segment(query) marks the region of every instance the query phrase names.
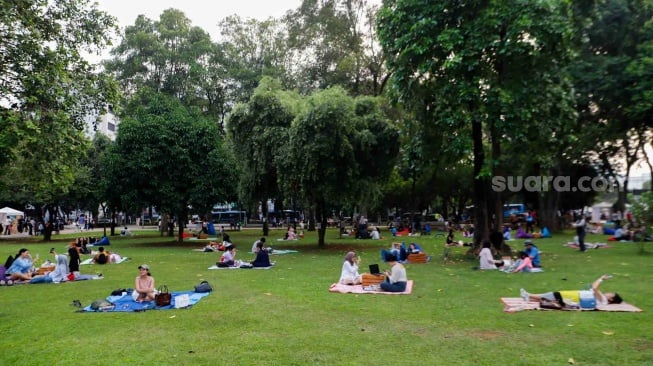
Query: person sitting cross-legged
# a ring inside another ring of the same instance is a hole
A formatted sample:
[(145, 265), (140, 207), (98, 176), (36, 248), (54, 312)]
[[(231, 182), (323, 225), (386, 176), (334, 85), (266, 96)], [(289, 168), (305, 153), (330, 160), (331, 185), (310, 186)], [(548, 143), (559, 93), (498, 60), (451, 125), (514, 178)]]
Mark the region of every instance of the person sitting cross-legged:
[(269, 267), (272, 265), (269, 258), (269, 253), (267, 249), (268, 248), (264, 248), (264, 241), (258, 241), (255, 253), (256, 253), (256, 259), (250, 263), (254, 267)]
[(397, 261), (396, 255), (390, 253), (386, 255), (386, 262), (391, 266), (391, 270), (385, 272), (386, 276), (385, 281), (380, 284), (380, 288), (385, 291), (392, 292), (403, 292), (406, 290), (407, 282), (407, 276), (405, 267)]

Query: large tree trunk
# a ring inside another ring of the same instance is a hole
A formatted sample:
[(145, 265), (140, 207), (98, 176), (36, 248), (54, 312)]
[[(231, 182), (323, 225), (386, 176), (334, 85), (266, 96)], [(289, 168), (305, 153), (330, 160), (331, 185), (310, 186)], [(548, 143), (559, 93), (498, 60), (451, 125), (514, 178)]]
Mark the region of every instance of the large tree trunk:
[(325, 205), (323, 203), (319, 203), (316, 207), (315, 212), (315, 220), (319, 221), (318, 230), (318, 248), (325, 248), (325, 236), (327, 219), (327, 215), (325, 215), (324, 210)]
[(473, 153), (474, 195), (475, 216), (474, 221), (474, 248), (480, 247), (483, 241), (488, 240), (488, 226), (487, 198), (488, 194), (487, 191), (488, 183), (486, 179), (480, 175), (484, 165), (484, 149), (482, 137), (482, 123), (478, 117), (475, 117), (472, 123)]
[(178, 218), (178, 243), (183, 243), (183, 235), (186, 221), (187, 221), (188, 214), (188, 210), (186, 207), (180, 214)]

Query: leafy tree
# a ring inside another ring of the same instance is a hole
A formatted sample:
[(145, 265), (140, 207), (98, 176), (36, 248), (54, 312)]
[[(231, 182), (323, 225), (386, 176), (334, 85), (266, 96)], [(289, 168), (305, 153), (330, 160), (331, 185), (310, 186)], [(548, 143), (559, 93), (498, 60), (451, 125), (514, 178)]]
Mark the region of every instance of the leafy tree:
[(287, 13), (285, 19), (288, 29), (288, 42), (296, 57), (294, 64), (297, 69), (297, 79), (300, 90), (307, 92), (317, 89), (322, 89), (337, 85), (343, 87), (353, 95), (381, 95), (388, 76), (384, 63), (384, 55), (378, 44), (374, 28), (377, 6), (368, 0), (304, 0), (298, 8)]
[[(122, 121), (116, 141), (106, 159), (109, 188), (108, 197), (112, 205), (122, 208), (155, 206), (162, 212), (176, 215), (180, 224), (187, 221), (190, 206), (201, 212), (208, 212), (215, 202), (233, 200), (235, 196), (233, 184), (236, 180), (233, 160), (224, 148), (216, 125), (202, 117), (198, 111), (183, 106), (180, 101), (166, 94), (144, 89), (136, 94), (127, 107), (129, 117)], [(178, 240), (182, 241), (183, 225), (179, 225)]]
[(203, 115), (216, 121), (222, 130), (227, 110), (224, 79), (224, 70), (220, 48), (212, 42), (208, 33), (199, 27), (193, 26), (183, 12), (172, 8), (164, 11), (156, 22), (142, 15), (138, 16), (133, 25), (126, 27), (121, 43), (111, 51), (113, 58), (105, 62), (106, 69), (114, 75), (119, 82), (124, 93), (129, 96), (137, 92), (142, 87), (147, 87), (174, 97), (182, 101), (184, 105), (201, 108)]
[(361, 203), (369, 190), (380, 191), (380, 186), (373, 184), (387, 178), (391, 172), (398, 152), (397, 135), (396, 129), (389, 123), (380, 109), (378, 102), (373, 99), (351, 99), (342, 88), (331, 88), (314, 94), (308, 98), (306, 107), (300, 113), (290, 129), (290, 143), (281, 164), (281, 180), (287, 189), (297, 189), (302, 199), (310, 204), (315, 213), (315, 221), (320, 223), (318, 245), (324, 247), (324, 236), (330, 209), (350, 205), (355, 202)]
[(11, 187), (0, 190), (22, 196), (28, 201), (49, 202), (62, 199), (67, 193), (75, 178), (75, 171), (87, 148), (87, 142), (82, 133), (85, 127), (85, 116), (105, 109), (105, 104), (116, 102), (117, 90), (112, 80), (96, 72), (94, 66), (83, 58), (84, 52), (97, 52), (110, 42), (111, 34), (115, 29), (115, 18), (97, 9), (97, 5), (86, 0), (63, 1), (31, 0), (13, 0), (0, 3), (0, 49), (2, 53), (0, 60), (0, 147), (2, 174), (0, 184)]
[(289, 71), (293, 66), (287, 42), (287, 33), (283, 23), (272, 18), (262, 21), (250, 18), (244, 19), (236, 15), (232, 15), (222, 20), (219, 24), (221, 30), (222, 40), (220, 44), (221, 54), (221, 62), (225, 69), (225, 83), (229, 101), (233, 104), (239, 102), (246, 102), (257, 87), (262, 77), (266, 76), (280, 81), (284, 87), (290, 89), (295, 83), (290, 77)]
[[(267, 206), (266, 202), (270, 198), (283, 198), (283, 193), (279, 188), (278, 182), (279, 176), (278, 168), (276, 163), (280, 157), (280, 149), (289, 141), (288, 133), (291, 123), (298, 111), (296, 106), (300, 101), (299, 96), (294, 93), (283, 91), (279, 82), (268, 77), (264, 77), (248, 102), (237, 106), (231, 115), (228, 127), (234, 154), (238, 158), (240, 169), (239, 192), (240, 200), (251, 207), (257, 207), (260, 201), (264, 218), (268, 218)], [(263, 228), (264, 235), (267, 235), (267, 219)]]
[[(461, 3), (457, 1), (443, 1), (398, 0), (385, 2), (378, 15), (377, 29), (392, 72), (391, 95), (408, 109), (414, 112), (428, 128), (434, 128), (454, 138), (459, 137), (472, 140), (475, 217), (475, 244), (488, 238), (490, 196), (488, 189), (494, 161), (500, 158), (500, 140), (525, 127), (538, 129), (538, 120), (546, 120), (551, 116), (563, 122), (568, 114), (551, 107), (558, 101), (566, 101), (570, 97), (559, 85), (565, 80), (562, 68), (568, 57), (567, 41), (570, 32), (563, 2), (475, 1)], [(537, 95), (546, 95), (552, 100), (548, 101)], [(488, 152), (485, 144), (492, 147)]]
[(643, 145), (650, 141), (651, 90), (650, 77), (651, 42), (653, 35), (651, 20), (653, 16), (653, 4), (645, 0), (598, 0), (573, 3), (574, 15), (579, 55), (571, 70), (573, 74), (579, 113), (578, 124), (585, 127), (579, 135), (577, 147), (585, 153), (584, 158), (597, 168), (603, 176), (610, 178), (619, 186), (619, 176), (623, 177), (623, 185), (614, 208), (624, 211), (630, 168), (640, 159), (644, 158)]
[(101, 133), (96, 133), (87, 151), (87, 153), (77, 170), (76, 180), (70, 192), (69, 199), (71, 206), (75, 209), (89, 210), (94, 217), (98, 217), (98, 209), (105, 201), (105, 195), (107, 184), (103, 160), (113, 143), (107, 136)]

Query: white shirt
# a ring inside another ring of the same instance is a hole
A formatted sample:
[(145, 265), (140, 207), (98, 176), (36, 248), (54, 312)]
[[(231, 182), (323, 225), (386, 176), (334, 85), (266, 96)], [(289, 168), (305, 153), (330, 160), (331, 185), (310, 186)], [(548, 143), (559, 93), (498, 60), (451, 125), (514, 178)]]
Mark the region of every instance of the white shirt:
[(389, 278), (389, 282), (392, 283), (403, 282), (407, 282), (407, 276), (405, 268), (402, 264), (398, 263), (396, 263), (392, 266), (391, 271), (391, 273)]
[(480, 264), (479, 262), (479, 267), (481, 270), (490, 269), (497, 269), (490, 248), (483, 248), (479, 254), (480, 259), (479, 257)]
[(343, 263), (340, 280), (338, 281), (341, 283), (350, 282), (354, 282), (357, 277), (359, 277), (358, 269), (358, 265), (356, 263), (352, 264), (348, 261), (346, 259)]

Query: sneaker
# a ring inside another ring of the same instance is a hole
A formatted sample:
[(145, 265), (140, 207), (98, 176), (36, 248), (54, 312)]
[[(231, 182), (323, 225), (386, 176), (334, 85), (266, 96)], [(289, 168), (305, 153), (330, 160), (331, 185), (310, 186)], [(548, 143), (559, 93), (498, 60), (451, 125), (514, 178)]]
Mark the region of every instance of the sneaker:
[(520, 295), (523, 301), (529, 301), (529, 293), (527, 292), (522, 288), (520, 290)]

